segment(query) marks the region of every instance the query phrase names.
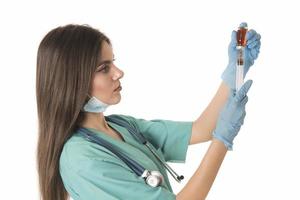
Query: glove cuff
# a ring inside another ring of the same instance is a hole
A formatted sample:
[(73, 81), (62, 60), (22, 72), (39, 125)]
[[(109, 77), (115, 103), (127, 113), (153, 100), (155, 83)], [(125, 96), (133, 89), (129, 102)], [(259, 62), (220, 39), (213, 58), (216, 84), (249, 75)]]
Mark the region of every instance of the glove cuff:
[(232, 145), (233, 147), (233, 143), (228, 141), (227, 139), (216, 133), (216, 131), (213, 131), (213, 137), (219, 140), (224, 143), (225, 147), (226, 145), (227, 150), (232, 151), (233, 150)]

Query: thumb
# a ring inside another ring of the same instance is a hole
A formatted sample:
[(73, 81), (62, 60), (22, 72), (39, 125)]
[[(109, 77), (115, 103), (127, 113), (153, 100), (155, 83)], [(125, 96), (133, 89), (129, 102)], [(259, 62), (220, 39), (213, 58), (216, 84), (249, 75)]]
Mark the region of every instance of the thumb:
[(231, 34), (231, 38), (230, 47), (234, 47), (235, 48), (237, 44), (237, 38), (236, 40), (237, 36), (237, 33), (234, 29)]
[(249, 80), (245, 82), (240, 89), (236, 94), (235, 99), (237, 102), (242, 100), (247, 94), (247, 93), (249, 90), (253, 82), (253, 80)]

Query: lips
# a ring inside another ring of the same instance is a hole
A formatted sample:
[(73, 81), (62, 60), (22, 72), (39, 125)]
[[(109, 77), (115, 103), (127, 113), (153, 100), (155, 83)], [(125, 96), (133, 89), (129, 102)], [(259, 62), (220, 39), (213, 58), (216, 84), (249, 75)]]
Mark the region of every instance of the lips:
[(120, 85), (113, 91), (118, 91), (116, 90), (120, 89), (121, 85)]

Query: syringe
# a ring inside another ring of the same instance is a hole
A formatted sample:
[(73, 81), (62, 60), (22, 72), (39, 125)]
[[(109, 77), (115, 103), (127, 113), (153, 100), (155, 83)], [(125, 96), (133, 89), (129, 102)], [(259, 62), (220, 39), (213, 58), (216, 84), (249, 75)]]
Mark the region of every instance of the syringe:
[(244, 52), (246, 44), (246, 37), (247, 27), (247, 23), (241, 23), (239, 27), (237, 33), (237, 47), (236, 47), (238, 51), (237, 54), (236, 74), (236, 91), (238, 91), (240, 89), (244, 82)]

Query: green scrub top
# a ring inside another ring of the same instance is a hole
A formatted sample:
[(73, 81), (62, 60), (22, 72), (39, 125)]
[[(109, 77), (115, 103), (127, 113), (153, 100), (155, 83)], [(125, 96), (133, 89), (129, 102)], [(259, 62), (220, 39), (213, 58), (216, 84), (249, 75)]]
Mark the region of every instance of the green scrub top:
[[(145, 180), (141, 177), (137, 176), (125, 163), (114, 154), (107, 149), (97, 144), (87, 140), (76, 131), (72, 136), (65, 144), (62, 151), (59, 162), (59, 171), (65, 187), (71, 197), (75, 200), (91, 200), (95, 199), (112, 200), (118, 200), (122, 199), (129, 200), (139, 199), (148, 200), (175, 200), (176, 196), (173, 192), (167, 175), (167, 171), (145, 145), (141, 144), (133, 138), (127, 129), (111, 122), (107, 121), (109, 125), (120, 133), (124, 137), (125, 142), (117, 140), (104, 133), (92, 128), (87, 128), (98, 136), (115, 145), (124, 153), (132, 159), (136, 161), (146, 169), (160, 171), (164, 178), (162, 185), (154, 188), (146, 184)], [(157, 119), (147, 120), (126, 115), (116, 114), (128, 121), (135, 122), (140, 131), (152, 145), (152, 146), (163, 161), (179, 163), (185, 163), (186, 155), (192, 131), (192, 121), (178, 121)]]

